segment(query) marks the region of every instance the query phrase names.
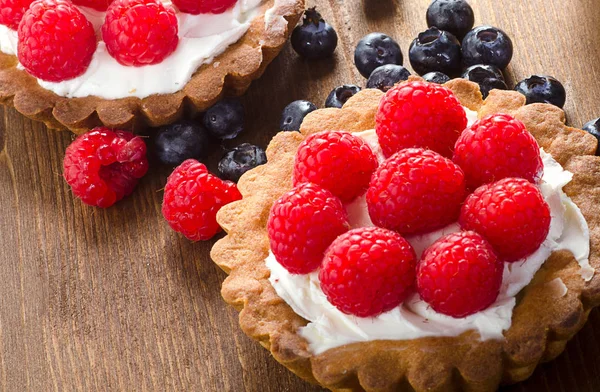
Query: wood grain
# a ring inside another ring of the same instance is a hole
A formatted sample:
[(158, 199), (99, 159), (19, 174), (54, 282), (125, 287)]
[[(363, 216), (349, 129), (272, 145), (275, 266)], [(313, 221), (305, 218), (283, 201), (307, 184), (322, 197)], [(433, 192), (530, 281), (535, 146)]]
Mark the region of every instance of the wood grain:
[[(209, 259), (210, 243), (190, 243), (170, 230), (160, 215), (161, 192), (170, 169), (154, 166), (135, 194), (107, 211), (86, 207), (73, 198), (60, 173), (64, 150), (71, 140), (71, 134), (51, 132), (17, 114), (13, 109), (0, 109), (0, 327), (0, 385), (3, 391), (146, 391), (319, 391), (293, 376), (239, 330), (236, 312), (222, 302), (219, 291), (224, 275)], [(536, 72), (554, 75), (565, 83), (569, 97), (565, 108), (571, 125), (579, 126), (592, 117), (600, 116), (600, 10), (595, 0), (530, 0), (524, 3), (510, 0), (471, 0), (478, 24), (486, 23), (502, 27), (515, 42), (515, 57), (508, 71), (511, 82)], [(327, 94), (336, 84), (365, 82), (351, 62), (355, 43), (368, 32), (381, 31), (396, 37), (405, 53), (415, 35), (425, 28), (424, 13), (429, 0), (328, 0), (317, 4), (324, 15), (337, 29), (341, 43), (333, 59), (312, 63), (300, 60), (288, 46), (244, 98), (248, 118), (246, 131), (238, 142), (249, 141), (264, 146), (275, 133), (282, 108), (292, 100), (304, 98), (322, 105)], [(504, 389), (508, 391), (600, 391), (600, 312), (594, 310), (586, 327), (570, 342), (565, 353), (556, 360), (540, 367), (529, 381)], [(217, 146), (209, 164), (212, 171), (223, 149)]]

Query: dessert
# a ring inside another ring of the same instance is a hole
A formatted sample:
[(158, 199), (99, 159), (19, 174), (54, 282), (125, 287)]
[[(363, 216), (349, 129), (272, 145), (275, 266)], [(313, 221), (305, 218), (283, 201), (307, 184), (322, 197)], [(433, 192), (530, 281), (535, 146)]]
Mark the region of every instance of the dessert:
[[(100, 126), (123, 129), (145, 124), (157, 126), (173, 122), (185, 112), (196, 112), (206, 110), (224, 95), (240, 95), (247, 89), (251, 81), (259, 77), (283, 46), (289, 34), (303, 13), (304, 0), (262, 0), (214, 1), (210, 10), (189, 8), (185, 1), (172, 3), (155, 0), (119, 0), (92, 8), (85, 2), (72, 3), (66, 0), (39, 0), (30, 7), (29, 2), (10, 2), (10, 21), (2, 14), (0, 29), (0, 102), (11, 105), (27, 117), (44, 122), (51, 128), (68, 129), (78, 133)], [(37, 30), (28, 27), (47, 22), (45, 40), (39, 48), (35, 47)], [(21, 18), (23, 27), (17, 27)], [(145, 24), (147, 28), (134, 28)], [(147, 32), (142, 38), (140, 31)]]

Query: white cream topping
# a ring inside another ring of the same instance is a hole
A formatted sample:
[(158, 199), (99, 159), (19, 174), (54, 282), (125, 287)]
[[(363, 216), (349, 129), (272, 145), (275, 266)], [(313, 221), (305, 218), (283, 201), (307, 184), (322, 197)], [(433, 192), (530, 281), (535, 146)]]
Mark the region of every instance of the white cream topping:
[[(437, 336), (457, 336), (469, 330), (476, 330), (482, 339), (502, 339), (504, 330), (510, 328), (513, 309), (516, 303), (515, 297), (533, 278), (535, 274), (553, 251), (563, 249), (571, 251), (580, 265), (583, 279), (590, 280), (595, 270), (589, 265), (589, 231), (585, 220), (579, 209), (561, 189), (572, 180), (572, 174), (566, 171), (548, 154), (541, 150), (541, 154), (545, 168), (540, 189), (551, 210), (551, 227), (547, 238), (537, 251), (525, 259), (512, 263), (505, 263), (502, 286), (496, 302), (488, 308), (475, 314), (459, 319), (437, 313), (415, 293), (400, 306), (376, 317), (362, 318), (342, 313), (329, 302), (320, 288), (317, 271), (306, 275), (292, 275), (279, 264), (271, 252), (265, 262), (271, 273), (270, 280), (278, 295), (288, 303), (296, 313), (309, 321), (308, 325), (298, 332), (308, 341), (312, 352), (318, 354), (332, 348), (355, 342), (377, 340), (403, 340)], [(427, 234), (407, 238), (418, 255), (441, 236), (460, 230), (458, 224), (454, 223), (444, 228)], [(364, 195), (346, 205), (352, 227), (372, 226), (368, 213)], [(374, 131), (366, 131), (358, 134), (372, 146), (377, 140)], [(563, 296), (566, 292), (563, 288), (560, 281), (553, 283)], [(377, 153), (378, 145), (374, 149)]]

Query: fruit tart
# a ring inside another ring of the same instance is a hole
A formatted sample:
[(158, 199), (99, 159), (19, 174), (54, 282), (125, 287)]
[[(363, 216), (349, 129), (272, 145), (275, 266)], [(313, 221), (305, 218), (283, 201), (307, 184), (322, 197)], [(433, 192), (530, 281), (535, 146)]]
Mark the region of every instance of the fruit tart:
[(157, 126), (173, 122), (185, 112), (204, 111), (224, 95), (241, 95), (279, 53), (304, 10), (304, 0), (219, 0), (201, 1), (179, 0), (91, 0), (0, 0), (0, 102), (13, 106), (24, 115), (45, 123), (49, 128), (66, 129), (79, 133), (100, 126), (123, 129), (141, 125)]
[(565, 125), (564, 111), (548, 104), (525, 105), (525, 97), (517, 92), (493, 90), (484, 101), (477, 84), (458, 78), (441, 86), (413, 78), (385, 92), (366, 89), (352, 97), (342, 108), (313, 111), (305, 119), (300, 132), (283, 132), (275, 136), (267, 151), (268, 163), (243, 175), (238, 186), (244, 198), (221, 209), (217, 218), (228, 234), (213, 246), (212, 259), (229, 274), (221, 289), (225, 300), (240, 311), (240, 323), (244, 332), (261, 343), (280, 362), (302, 378), (332, 390), (401, 391), (487, 391), (528, 378), (539, 362), (550, 361), (562, 352), (567, 341), (583, 326), (591, 309), (600, 303), (599, 248), (600, 235), (597, 142), (593, 136)]

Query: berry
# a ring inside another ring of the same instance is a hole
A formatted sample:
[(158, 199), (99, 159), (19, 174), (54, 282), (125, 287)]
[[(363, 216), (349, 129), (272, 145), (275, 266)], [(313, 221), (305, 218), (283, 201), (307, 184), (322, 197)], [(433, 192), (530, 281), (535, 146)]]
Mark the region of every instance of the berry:
[(155, 153), (160, 162), (166, 165), (175, 166), (179, 165), (188, 159), (199, 159), (205, 157), (209, 151), (211, 143), (208, 133), (202, 126), (194, 122), (187, 121), (161, 127), (156, 135), (154, 145)]
[(135, 137), (132, 133), (123, 131), (114, 131), (107, 128), (97, 128), (76, 138), (66, 150), (63, 165), (65, 180), (70, 186), (74, 195), (87, 204), (104, 208), (108, 207), (132, 193), (140, 178), (144, 176), (148, 169), (148, 162), (146, 158), (146, 145), (140, 137)]
[[(588, 122), (583, 126), (583, 130), (589, 133), (595, 137), (600, 142), (600, 118), (598, 118)], [(596, 155), (600, 155), (600, 143), (598, 148), (597, 147)]]
[(195, 160), (191, 159), (184, 162), (174, 170), (167, 180), (163, 198), (162, 213), (172, 229), (182, 234), (191, 241), (209, 240), (221, 230), (216, 218), (217, 212), (225, 205), (241, 199), (242, 196), (234, 183), (228, 181), (224, 181), (209, 173), (204, 164), (200, 163)]
[(462, 78), (474, 82), (478, 84), (483, 97), (486, 98), (491, 90), (494, 89), (507, 90), (508, 88), (506, 84), (501, 70), (495, 66), (491, 65), (478, 64), (469, 67), (462, 73)]
[(538, 144), (535, 139), (527, 130), (522, 122), (507, 114), (494, 114), (485, 117), (473, 124), (462, 133), (456, 143), (453, 157), (453, 161), (464, 170), (468, 188), (472, 190), (482, 185), (510, 177), (523, 178), (535, 184), (539, 180), (543, 171), (543, 165)]
[(361, 39), (357, 45), (354, 56), (355, 65), (361, 74), (367, 79), (375, 69), (383, 65), (390, 64), (402, 65), (403, 61), (403, 56), (400, 47), (397, 42), (387, 35), (380, 33), (371, 33)]
[(220, 14), (226, 11), (232, 7), (236, 4), (237, 0), (173, 0), (173, 2), (181, 12), (197, 15), (210, 13), (215, 14)]
[(74, 78), (82, 74), (87, 70), (97, 46), (95, 33), (92, 25), (80, 11), (68, 0), (40, 0), (33, 2), (22, 18), (18, 31), (18, 59), (22, 66), (32, 75), (45, 81), (58, 82)]
[(566, 99), (566, 92), (562, 84), (556, 79), (550, 76), (543, 76), (533, 75), (521, 81), (516, 85), (515, 90), (524, 95), (525, 95), (527, 104), (536, 103), (545, 103), (554, 105), (560, 108), (564, 106)]
[(218, 164), (218, 170), (221, 178), (235, 182), (237, 182), (244, 173), (267, 162), (267, 158), (264, 150), (257, 146), (246, 143), (244, 143), (227, 152)]
[(294, 29), (291, 38), (291, 43), (294, 50), (301, 56), (308, 59), (322, 59), (331, 56), (337, 47), (338, 41), (338, 37), (336, 31), (332, 26), (325, 22), (320, 13), (314, 7), (309, 9), (305, 12), (303, 23)]
[(332, 90), (326, 99), (325, 106), (329, 108), (342, 108), (345, 103), (353, 96), (359, 92), (361, 88), (355, 85), (342, 85)]
[(528, 256), (538, 249), (548, 235), (551, 219), (550, 210), (541, 193), (537, 187), (526, 180), (517, 178), (508, 178), (480, 187), (467, 198), (461, 210), (459, 222), (463, 230), (474, 230), (487, 239), (501, 258), (509, 262), (517, 261)]
[(400, 305), (414, 290), (416, 258), (413, 248), (403, 237), (392, 231), (374, 227), (353, 229), (339, 236), (330, 246), (325, 254), (319, 274), (320, 286), (330, 302), (343, 313), (364, 317), (376, 316)]
[(428, 148), (448, 157), (452, 156), (453, 147), (460, 134), (468, 124), (465, 112), (459, 101), (450, 90), (437, 84), (422, 82), (408, 82), (397, 86), (389, 90), (382, 99), (376, 117), (376, 130), (384, 155), (388, 157), (404, 148), (417, 147)]
[(306, 182), (312, 182), (328, 190), (345, 202), (350, 201), (364, 192), (368, 186), (372, 174), (378, 166), (377, 158), (364, 140), (347, 132), (337, 131), (330, 132), (326, 131), (308, 136), (300, 145), (296, 154), (293, 176), (294, 185)]
[(90, 8), (103, 12), (107, 10), (112, 0), (73, 0), (73, 3), (76, 5)]
[(430, 72), (422, 76), (423, 79), (428, 82), (433, 83), (439, 84), (443, 84), (449, 81), (450, 77), (447, 75), (441, 72)]
[(174, 9), (157, 0), (114, 0), (108, 8), (102, 30), (102, 38), (110, 55), (123, 65), (128, 66), (142, 66), (160, 63), (172, 53), (174, 52), (178, 45), (178, 22)]
[(317, 110), (317, 107), (312, 103), (308, 101), (304, 100), (298, 100), (289, 104), (284, 108), (280, 122), (280, 130), (283, 131), (299, 131), (299, 130), (304, 119), (307, 115), (313, 111)]
[(328, 191), (314, 184), (306, 183), (300, 185), (277, 200), (272, 207), (268, 219), (268, 232), (271, 250), (278, 262), (292, 274), (304, 274), (312, 272), (320, 266), (325, 251), (335, 238), (347, 231), (349, 227), (346, 213), (340, 200)]
[(460, 39), (471, 30), (474, 24), (474, 15), (473, 10), (469, 4), (464, 0), (434, 0), (430, 5), (427, 10), (426, 16), (428, 27), (436, 27), (442, 30), (447, 31)]
[(203, 121), (205, 127), (213, 137), (224, 140), (232, 139), (238, 136), (244, 129), (244, 108), (240, 100), (236, 98), (226, 98), (217, 103), (206, 111)]
[(464, 38), (462, 42), (462, 51), (463, 61), (466, 66), (480, 64), (493, 65), (503, 70), (510, 63), (513, 53), (513, 45), (511, 40), (505, 32), (497, 28), (490, 26), (479, 26), (470, 31)]
[(453, 75), (460, 71), (461, 65), (461, 51), (460, 44), (454, 35), (448, 32), (440, 30), (436, 27), (432, 27), (427, 30), (419, 34), (411, 44), (409, 48), (409, 59), (414, 71), (421, 75), (431, 72), (439, 71), (449, 75)]
[(0, 25), (5, 25), (13, 30), (18, 30), (19, 24), (25, 13), (28, 9), (33, 0), (0, 0)]
[(377, 67), (371, 74), (367, 82), (367, 88), (374, 88), (386, 92), (396, 84), (401, 81), (407, 80), (411, 74), (406, 68), (400, 65), (390, 64)]
[(375, 225), (396, 231), (403, 235), (425, 233), (446, 226), (458, 218), (460, 207), (466, 195), (464, 174), (461, 168), (450, 160), (430, 150), (411, 148), (400, 151), (382, 163), (373, 175), (367, 193), (367, 204), (370, 217)]
[(425, 251), (417, 267), (417, 290), (422, 299), (426, 302), (437, 312), (457, 318), (461, 318), (485, 309), (495, 302), (498, 296), (503, 276), (503, 262), (499, 260), (491, 246), (481, 235), (471, 231), (448, 234), (441, 238)]

